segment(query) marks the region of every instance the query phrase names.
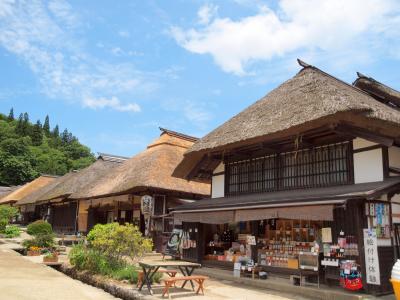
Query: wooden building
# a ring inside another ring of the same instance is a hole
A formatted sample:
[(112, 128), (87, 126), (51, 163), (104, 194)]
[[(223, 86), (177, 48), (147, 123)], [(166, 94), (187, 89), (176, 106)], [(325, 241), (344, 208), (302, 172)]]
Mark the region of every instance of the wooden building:
[(89, 184), (69, 196), (72, 201), (79, 201), (78, 223), (80, 232), (86, 232), (97, 223), (106, 223), (116, 221), (120, 223), (129, 222), (139, 225), (144, 234), (144, 220), (140, 210), (141, 196), (150, 195), (154, 200), (154, 205), (150, 223), (150, 233), (153, 237), (157, 250), (162, 252), (162, 245), (167, 239), (174, 226), (173, 220), (169, 214), (169, 209), (191, 201), (210, 196), (210, 184), (193, 182), (170, 176), (175, 168), (182, 159), (184, 154), (193, 144), (197, 139), (193, 137), (165, 129), (160, 128), (162, 134), (142, 152), (134, 156), (103, 176), (93, 184)]
[[(300, 254), (316, 252), (323, 267), (318, 269), (327, 281), (344, 282), (345, 259), (354, 264), (354, 269), (358, 264), (364, 291), (371, 293), (382, 294), (393, 292), (389, 280), (391, 268), (399, 253), (398, 225), (400, 218), (400, 93), (373, 79), (360, 74), (352, 86), (306, 63), (299, 61), (302, 68), (299, 73), (269, 93), (264, 97), (199, 140), (185, 153), (184, 158), (172, 174), (177, 177), (212, 184), (211, 199), (179, 206), (173, 212), (175, 220), (183, 223), (183, 227), (198, 247), (184, 250), (184, 258), (201, 262), (205, 265), (232, 268), (237, 255), (247, 256), (257, 262), (270, 273), (295, 274), (301, 271)], [(377, 243), (377, 253), (370, 249), (370, 241)], [(255, 245), (245, 240), (245, 236), (255, 237)]]
[(97, 160), (93, 164), (81, 170), (70, 172), (58, 178), (49, 184), (38, 190), (26, 196), (16, 203), (17, 206), (21, 207), (21, 211), (24, 217), (23, 219), (24, 223), (28, 223), (38, 219), (47, 219), (52, 225), (54, 230), (59, 233), (75, 234), (77, 231), (77, 225), (78, 201), (70, 199), (70, 195), (90, 184), (94, 184), (101, 177), (126, 160), (127, 158), (100, 153)]

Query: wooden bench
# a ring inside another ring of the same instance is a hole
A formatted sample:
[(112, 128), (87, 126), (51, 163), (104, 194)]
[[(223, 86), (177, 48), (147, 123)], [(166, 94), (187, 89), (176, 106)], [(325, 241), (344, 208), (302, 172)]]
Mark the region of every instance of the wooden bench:
[[(159, 273), (163, 273), (167, 274), (172, 278), (176, 276), (177, 272), (176, 270), (170, 270), (160, 269), (156, 272)], [(143, 280), (144, 273), (141, 269), (141, 271), (138, 271), (138, 275), (137, 286), (138, 287), (142, 284)]]
[(196, 294), (197, 294), (201, 291), (204, 296), (204, 285), (203, 287), (204, 281), (209, 278), (207, 276), (195, 275), (190, 275), (192, 276), (187, 276), (173, 277), (164, 280), (165, 286), (162, 295), (162, 297), (164, 297), (166, 293), (170, 299), (169, 288), (172, 286), (178, 281), (184, 281), (184, 285), (187, 281), (194, 281), (198, 284), (198, 288), (196, 292)]

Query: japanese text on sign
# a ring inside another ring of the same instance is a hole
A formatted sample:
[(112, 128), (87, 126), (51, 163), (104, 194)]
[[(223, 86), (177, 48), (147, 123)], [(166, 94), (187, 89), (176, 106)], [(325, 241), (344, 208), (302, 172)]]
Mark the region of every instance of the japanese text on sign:
[(364, 229), (364, 247), (365, 251), (366, 273), (366, 278), (368, 284), (380, 285), (380, 276), (379, 263), (377, 247), (377, 238), (375, 230)]

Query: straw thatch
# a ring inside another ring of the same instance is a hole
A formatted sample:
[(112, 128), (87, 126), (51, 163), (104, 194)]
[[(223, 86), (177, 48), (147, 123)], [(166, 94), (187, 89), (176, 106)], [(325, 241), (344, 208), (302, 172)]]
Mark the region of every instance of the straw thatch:
[(185, 154), (185, 158), (174, 172), (174, 176), (187, 178), (188, 174), (203, 157), (205, 153), (223, 151), (240, 146), (263, 142), (268, 138), (277, 137), (283, 137), (290, 133), (295, 135), (299, 133), (299, 128), (308, 129), (316, 128), (324, 122), (332, 122), (347, 121), (365, 123), (391, 126), (391, 133), (399, 138), (400, 120), (400, 111), (378, 101), (362, 90), (344, 82), (312, 66), (301, 64), (305, 67), (296, 75), (273, 90), (264, 97), (208, 134), (193, 145)]
[(21, 187), (22, 186), (0, 186), (0, 199), (4, 198), (6, 196), (15, 190)]
[(17, 202), (18, 201), (31, 194), (54, 181), (56, 178), (55, 176), (43, 175), (24, 185), (10, 193), (6, 196), (0, 199), (0, 204), (13, 203)]
[(371, 77), (368, 77), (358, 72), (357, 73), (358, 77), (353, 84), (355, 86), (365, 91), (379, 101), (391, 105), (395, 108), (400, 108), (400, 92), (392, 88), (387, 86)]
[(161, 136), (148, 146), (146, 150), (128, 160), (107, 174), (98, 181), (94, 183), (89, 184), (83, 189), (71, 195), (74, 199), (97, 198), (112, 195), (120, 194), (137, 191), (142, 191), (150, 189), (157, 190), (165, 190), (194, 195), (199, 195), (208, 196), (210, 193), (210, 184), (191, 182), (170, 176), (174, 169), (182, 159), (185, 151), (192, 146), (195, 139), (178, 133), (160, 128), (162, 132)]
[(58, 185), (64, 183), (74, 176), (77, 175), (77, 171), (73, 171), (66, 174), (62, 176), (57, 178), (45, 186), (31, 193), (24, 197), (20, 200), (15, 203), (16, 206), (21, 206), (30, 204), (34, 204), (44, 200), (45, 199), (47, 199), (46, 195)]
[(374, 118), (400, 125), (400, 113), (393, 109), (377, 101), (366, 93), (327, 74), (314, 67), (305, 67), (298, 74), (275, 89), (258, 101), (195, 143), (189, 152), (211, 149), (265, 135), (284, 130), (298, 125), (342, 112), (359, 112), (369, 118)]
[(121, 164), (124, 159), (120, 158), (119, 159), (109, 158), (109, 156), (99, 156), (99, 158), (91, 165), (81, 170), (68, 173), (60, 178), (50, 186), (45, 188), (30, 196), (18, 202), (17, 205), (22, 205), (41, 202), (59, 198), (63, 199), (68, 198), (71, 194), (80, 190), (85, 187), (85, 186), (94, 182), (112, 170), (112, 169)]

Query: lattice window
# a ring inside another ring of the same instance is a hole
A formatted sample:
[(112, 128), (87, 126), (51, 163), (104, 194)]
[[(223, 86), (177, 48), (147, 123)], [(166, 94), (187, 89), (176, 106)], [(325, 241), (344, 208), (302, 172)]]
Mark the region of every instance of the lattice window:
[(349, 142), (335, 144), (317, 147), (310, 149), (281, 153), (245, 160), (230, 162), (226, 162), (226, 173), (225, 180), (227, 195), (232, 195), (259, 192), (265, 192), (301, 188), (324, 187), (334, 185), (349, 184), (353, 181), (351, 169), (352, 169), (352, 156), (350, 144)]

